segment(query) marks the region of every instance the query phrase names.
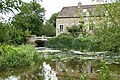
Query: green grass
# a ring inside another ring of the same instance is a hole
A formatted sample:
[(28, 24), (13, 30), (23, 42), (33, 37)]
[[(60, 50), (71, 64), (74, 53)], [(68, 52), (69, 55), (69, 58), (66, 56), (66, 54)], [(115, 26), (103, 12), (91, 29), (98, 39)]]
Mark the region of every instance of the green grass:
[(16, 47), (17, 46), (3, 45), (1, 46), (0, 47), (0, 69), (2, 69), (12, 67), (28, 66), (34, 65), (38, 58), (38, 53), (36, 49), (30, 45), (24, 45)]

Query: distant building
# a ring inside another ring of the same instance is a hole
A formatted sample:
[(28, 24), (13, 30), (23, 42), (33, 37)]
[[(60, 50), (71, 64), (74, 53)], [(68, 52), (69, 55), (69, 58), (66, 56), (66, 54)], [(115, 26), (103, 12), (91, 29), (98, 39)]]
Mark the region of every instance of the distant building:
[(87, 19), (91, 18), (93, 21), (94, 19), (94, 24), (96, 24), (97, 23), (95, 19), (92, 18), (97, 17), (96, 18), (96, 19), (100, 17), (100, 16), (96, 11), (96, 5), (82, 5), (79, 1), (78, 6), (74, 6), (64, 7), (62, 9), (59, 13), (56, 20), (56, 35), (57, 37), (60, 33), (64, 33), (67, 32), (67, 27), (71, 27), (73, 25), (79, 25), (80, 23), (80, 21), (84, 20), (85, 24), (87, 24), (86, 31), (90, 32), (91, 30), (90, 26), (89, 25), (90, 21)]

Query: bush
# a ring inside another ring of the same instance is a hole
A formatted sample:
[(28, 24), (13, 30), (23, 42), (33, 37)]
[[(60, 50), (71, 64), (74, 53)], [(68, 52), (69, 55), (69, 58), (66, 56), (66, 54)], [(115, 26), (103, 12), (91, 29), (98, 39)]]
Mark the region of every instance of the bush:
[(57, 38), (50, 38), (47, 43), (46, 46), (46, 47), (55, 48), (59, 48), (57, 46), (59, 45), (57, 44), (58, 42)]
[(63, 35), (59, 36), (57, 40), (58, 40), (58, 44), (59, 48), (63, 48), (70, 49), (72, 48), (72, 44), (73, 38), (70, 36)]
[(73, 42), (73, 49), (77, 50), (81, 50), (82, 42), (80, 38), (75, 38)]
[(49, 39), (47, 45), (46, 44), (47, 47), (56, 48), (64, 49), (68, 49), (72, 48), (72, 44), (73, 38), (72, 37), (65, 34), (62, 34), (58, 36), (59, 37)]
[(73, 44), (73, 46), (74, 44), (73, 49), (77, 50), (81, 50), (81, 51), (85, 50), (89, 50), (90, 44), (90, 40), (87, 38), (74, 38)]
[(78, 38), (72, 37), (68, 34), (64, 33), (60, 35), (55, 38), (53, 38), (49, 39), (47, 45), (45, 46), (52, 48), (68, 49), (71, 49), (83, 51), (100, 51), (100, 49), (99, 44), (100, 44), (99, 40), (97, 40), (93, 37), (95, 36), (87, 36), (82, 38)]
[(36, 62), (38, 58), (37, 57), (38, 55), (37, 50), (30, 45), (23, 45), (18, 47), (6, 45), (2, 45), (1, 47), (0, 45), (0, 69), (11, 67), (15, 67), (26, 66), (30, 66), (34, 64), (36, 63), (34, 62)]

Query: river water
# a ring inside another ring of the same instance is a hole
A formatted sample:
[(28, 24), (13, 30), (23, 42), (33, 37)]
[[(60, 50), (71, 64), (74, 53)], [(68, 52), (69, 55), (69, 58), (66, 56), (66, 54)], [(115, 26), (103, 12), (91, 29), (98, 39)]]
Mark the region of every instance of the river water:
[[(80, 59), (85, 55), (77, 55), (72, 53), (68, 51), (64, 51), (60, 52), (58, 51), (56, 52), (51, 52), (53, 53), (48, 52), (40, 53), (40, 57), (41, 55), (42, 57), (38, 64), (35, 65), (31, 67), (12, 68), (5, 70), (1, 70), (0, 73), (0, 80), (80, 80), (81, 75), (83, 75), (83, 73), (89, 75), (90, 79), (91, 80), (99, 80), (98, 74), (97, 72), (99, 69), (98, 64), (99, 66), (99, 61), (97, 60), (91, 59), (85, 60), (87, 59)], [(109, 71), (111, 74), (115, 79), (116, 80), (120, 80), (120, 65), (118, 64), (107, 64)]]

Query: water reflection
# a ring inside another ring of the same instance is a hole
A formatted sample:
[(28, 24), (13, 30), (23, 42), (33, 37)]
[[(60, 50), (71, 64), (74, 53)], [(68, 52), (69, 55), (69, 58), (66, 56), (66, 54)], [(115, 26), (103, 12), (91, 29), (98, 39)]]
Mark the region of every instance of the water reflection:
[[(78, 58), (76, 58), (80, 56), (76, 55), (78, 56), (74, 55), (70, 54), (72, 53), (62, 52), (64, 53), (52, 53), (50, 54), (46, 53), (45, 56), (43, 55), (45, 58), (44, 58), (40, 61), (41, 62), (32, 67), (22, 67), (18, 69), (19, 68), (14, 69), (16, 68), (11, 69), (3, 70), (0, 71), (0, 80), (70, 80), (68, 79), (75, 80), (80, 80), (81, 73), (85, 71), (89, 74), (91, 75), (91, 80), (97, 80), (96, 77), (96, 70), (98, 70), (98, 68), (96, 64), (100, 62), (94, 61), (96, 60), (91, 60), (85, 61)], [(111, 73), (115, 75), (120, 75), (120, 65), (108, 65), (108, 67)], [(120, 77), (119, 77), (114, 80), (119, 80)], [(67, 56), (68, 58), (65, 57)]]
[(0, 80), (19, 80), (20, 78), (21, 77), (11, 76), (10, 77), (3, 79), (4, 78), (0, 78)]
[(47, 65), (46, 62), (43, 62), (43, 73), (45, 80), (58, 80), (57, 76), (56, 75), (56, 70), (55, 72), (53, 68), (53, 71), (48, 63)]

